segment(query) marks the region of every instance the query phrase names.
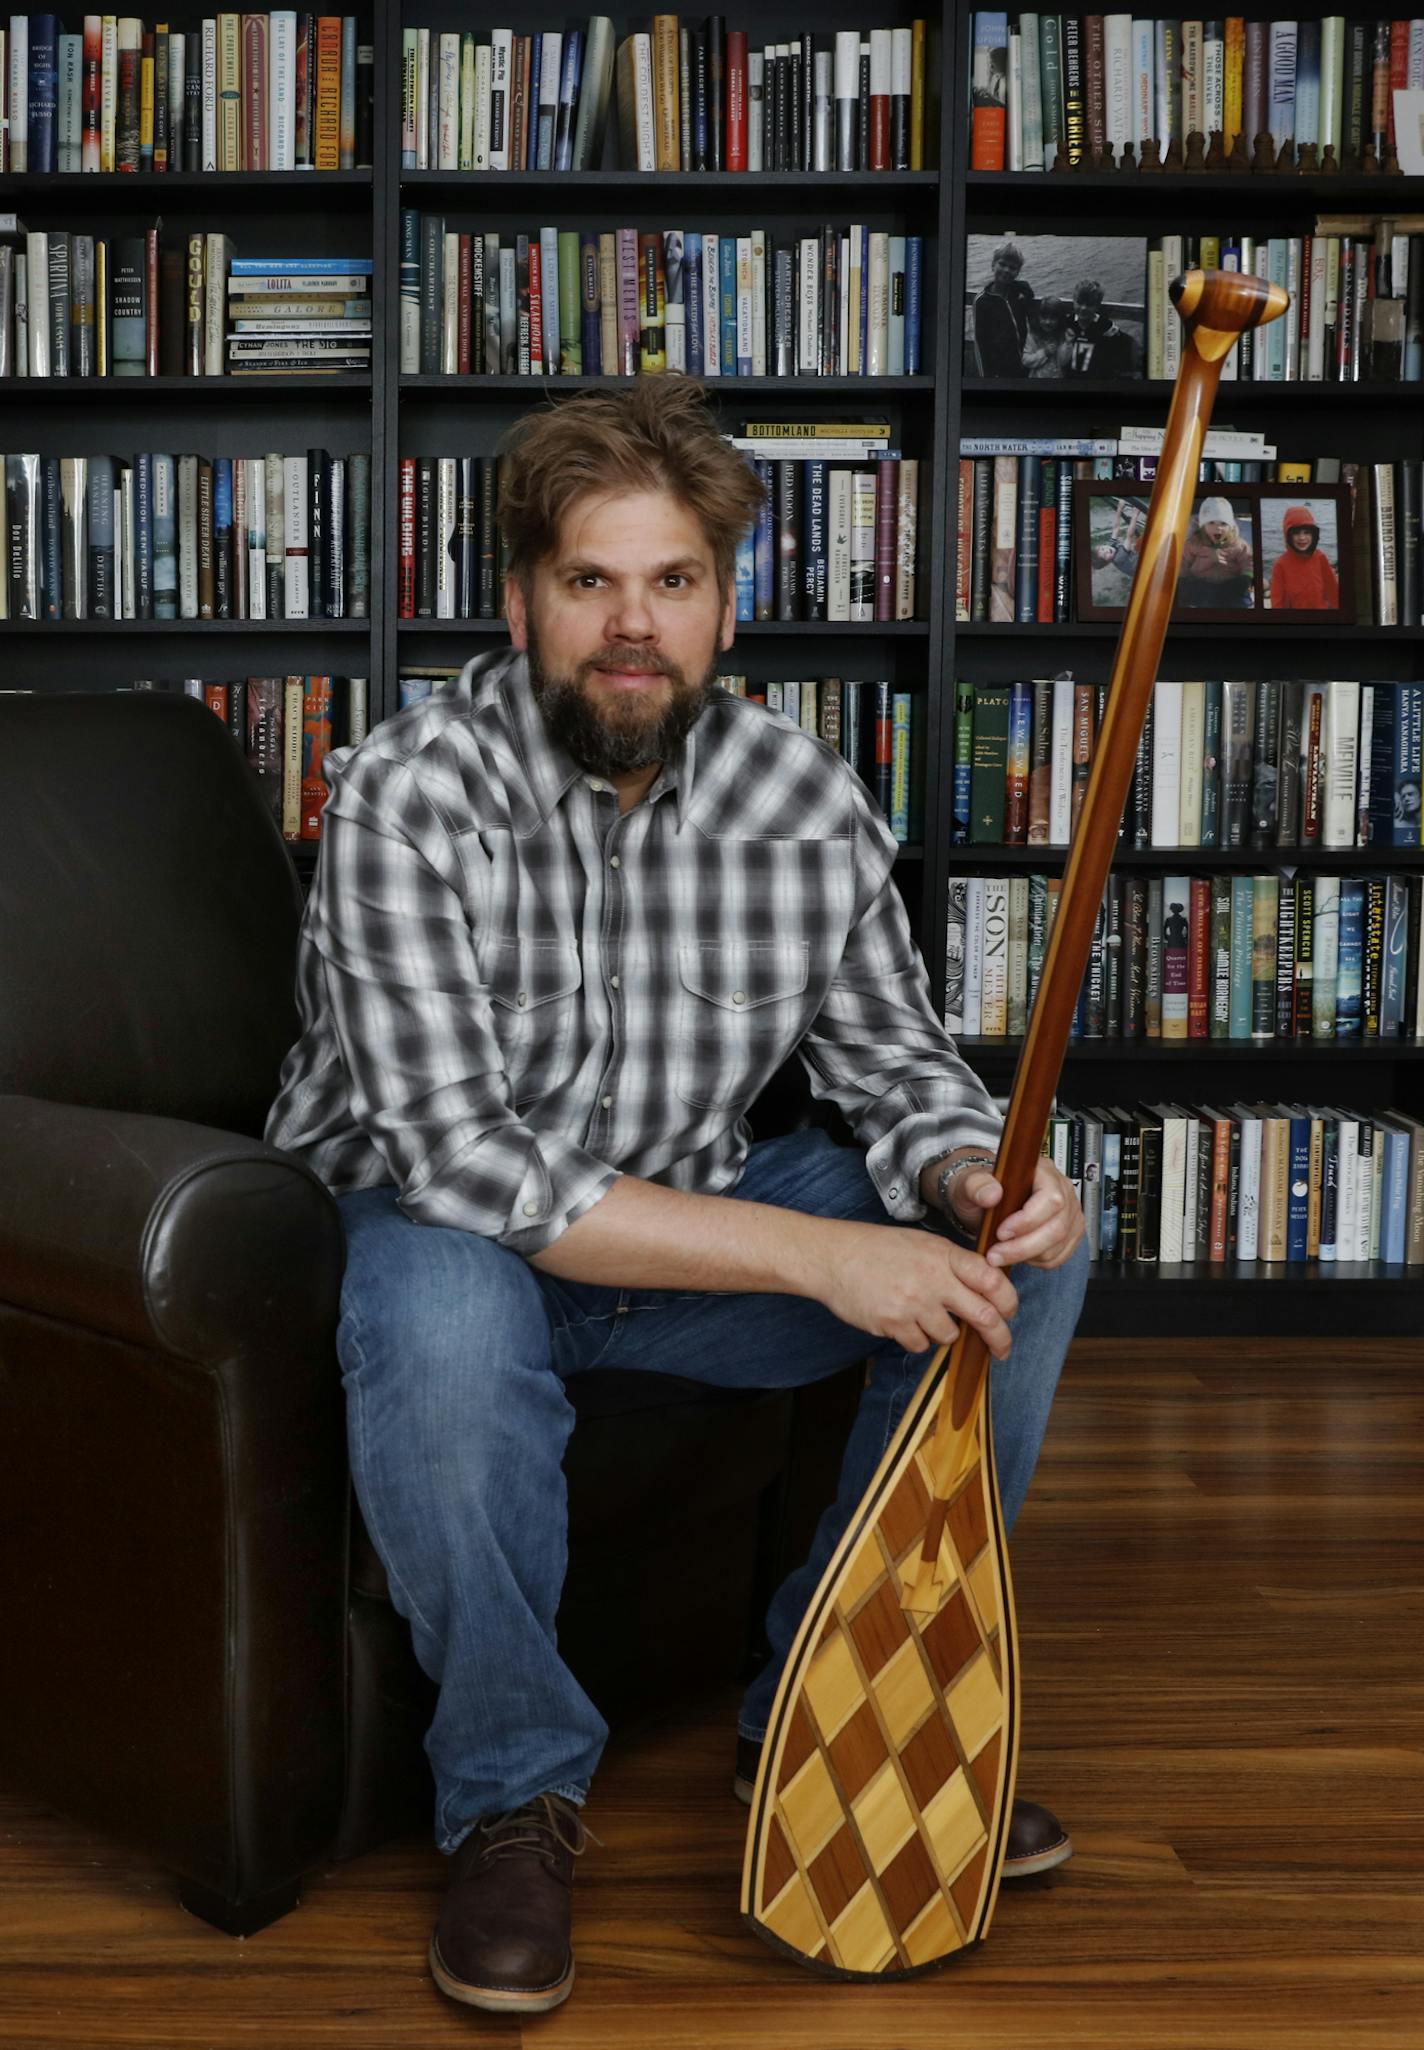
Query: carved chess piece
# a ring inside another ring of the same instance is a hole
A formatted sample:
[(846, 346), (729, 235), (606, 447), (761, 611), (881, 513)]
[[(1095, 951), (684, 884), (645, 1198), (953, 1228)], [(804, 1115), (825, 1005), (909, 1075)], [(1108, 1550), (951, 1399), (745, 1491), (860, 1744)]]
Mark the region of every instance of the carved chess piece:
[(1233, 173), (1249, 173), (1251, 166), (1248, 145), (1244, 131), (1238, 131), (1233, 138), (1227, 161), (1227, 169)]
[(1253, 141), (1251, 167), (1253, 173), (1267, 173), (1274, 170), (1274, 151), (1269, 131), (1258, 131)]
[(1162, 168), (1165, 173), (1180, 173), (1183, 168), (1183, 148), (1181, 136), (1173, 136), (1169, 142), (1163, 161)]
[(1296, 165), (1295, 143), (1291, 136), (1283, 140), (1274, 165), (1275, 173), (1294, 173)]
[(1320, 166), (1321, 175), (1333, 176), (1339, 175), (1341, 169), (1334, 144), (1326, 144), (1324, 148)]
[(1316, 175), (1318, 168), (1318, 146), (1313, 143), (1305, 143), (1300, 146), (1296, 168), (1297, 172), (1303, 176)]
[(1383, 166), (1383, 174), (1392, 176), (1401, 174), (1396, 146), (1391, 142), (1388, 146)]
[(1160, 144), (1154, 136), (1144, 140), (1141, 146), (1140, 171), (1156, 173), (1161, 170), (1161, 159)]
[(1205, 139), (1200, 131), (1195, 129), (1187, 135), (1185, 153), (1184, 170), (1189, 173), (1200, 173), (1205, 171)]
[(1360, 168), (1363, 176), (1380, 175), (1380, 165), (1373, 141), (1369, 141), (1365, 146)]
[(1210, 173), (1223, 173), (1229, 168), (1222, 130), (1213, 130), (1210, 135), (1204, 163), (1205, 170)]
[(1137, 172), (1139, 167), (1132, 142), (1130, 140), (1124, 143), (1122, 152), (1118, 167), (1121, 172)]

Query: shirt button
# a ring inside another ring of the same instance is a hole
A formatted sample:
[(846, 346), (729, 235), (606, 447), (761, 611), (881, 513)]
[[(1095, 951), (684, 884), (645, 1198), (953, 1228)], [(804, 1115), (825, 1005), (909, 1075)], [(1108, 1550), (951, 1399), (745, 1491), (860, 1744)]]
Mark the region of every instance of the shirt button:
[(899, 1187), (893, 1187), (888, 1191), (890, 1200), (898, 1199), (900, 1192)]
[(742, 1005), (745, 1001), (745, 993), (739, 990), (732, 992), (732, 1002), (737, 1005)]
[(612, 1107), (613, 1099), (611, 1095), (604, 1095), (601, 1099), (601, 1104), (604, 1109), (608, 1109)]
[(595, 779), (590, 781), (589, 787), (592, 792), (598, 793), (602, 792), (605, 786), (602, 781)]
[(523, 1208), (523, 1214), (529, 1218), (537, 1218), (540, 1214), (540, 1205), (536, 1202), (531, 1200), (524, 1203)]
[(610, 982), (612, 987), (616, 989), (620, 987), (620, 977), (615, 973), (610, 976)]
[(610, 866), (616, 870), (621, 866), (620, 857), (615, 854), (611, 858)]
[(518, 1006), (523, 1007), (527, 1004), (527, 992), (520, 991), (517, 996), (517, 1002)]

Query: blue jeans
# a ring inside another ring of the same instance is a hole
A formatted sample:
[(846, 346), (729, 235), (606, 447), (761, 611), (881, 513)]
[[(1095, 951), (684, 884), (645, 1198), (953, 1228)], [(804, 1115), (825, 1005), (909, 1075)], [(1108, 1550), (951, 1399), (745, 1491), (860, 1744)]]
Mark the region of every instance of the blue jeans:
[[(487, 1238), (408, 1220), (389, 1184), (340, 1196), (348, 1249), (338, 1334), (356, 1498), (422, 1665), (439, 1684), (438, 1707), (425, 1743), (436, 1778), (436, 1841), (451, 1852), (481, 1815), (510, 1809), (546, 1790), (583, 1802), (608, 1728), (557, 1652), (554, 1626), (568, 1557), (563, 1455), (575, 1418), (564, 1383), (592, 1367), (668, 1372), (716, 1386), (793, 1389), (868, 1357), (871, 1369), (844, 1455), (836, 1500), (821, 1517), (809, 1559), (776, 1591), (766, 1622), (772, 1657), (747, 1690), (738, 1725), (747, 1736), (764, 1735), (781, 1667), (805, 1607), (931, 1356), (873, 1340), (814, 1302), (788, 1295), (629, 1290), (552, 1279)], [(1020, 1300), (1009, 1361), (992, 1363), (990, 1401), (1003, 1512), (1010, 1527), (1029, 1485), (1087, 1280), (1085, 1252), (1059, 1270), (1013, 1269)], [(835, 1219), (887, 1222), (861, 1153), (817, 1131), (755, 1144), (733, 1196)]]

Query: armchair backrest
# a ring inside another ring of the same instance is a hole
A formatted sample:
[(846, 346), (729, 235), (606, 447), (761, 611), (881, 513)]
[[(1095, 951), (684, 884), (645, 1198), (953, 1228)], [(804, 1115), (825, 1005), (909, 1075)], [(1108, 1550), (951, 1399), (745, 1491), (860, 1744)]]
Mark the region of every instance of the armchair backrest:
[(177, 1117), (255, 1136), (261, 1134), (283, 1057), (299, 1032), (293, 982), (302, 897), (295, 869), (250, 768), (218, 716), (189, 696), (141, 691), (0, 696), (0, 1091), (102, 1108)]

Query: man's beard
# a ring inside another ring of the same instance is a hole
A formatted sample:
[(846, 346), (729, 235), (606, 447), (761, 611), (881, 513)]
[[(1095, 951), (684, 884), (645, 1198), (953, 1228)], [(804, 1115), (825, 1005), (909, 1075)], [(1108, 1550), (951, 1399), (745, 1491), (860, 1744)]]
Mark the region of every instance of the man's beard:
[[(607, 650), (580, 664), (573, 676), (553, 676), (542, 664), (532, 623), (528, 631), (527, 662), (532, 689), (549, 735), (585, 770), (610, 777), (649, 768), (674, 754), (703, 713), (715, 692), (716, 655), (699, 683), (690, 683), (679, 666), (631, 648)], [(596, 701), (585, 687), (584, 679), (599, 665), (663, 675), (670, 691), (666, 701), (657, 707), (637, 691)]]

